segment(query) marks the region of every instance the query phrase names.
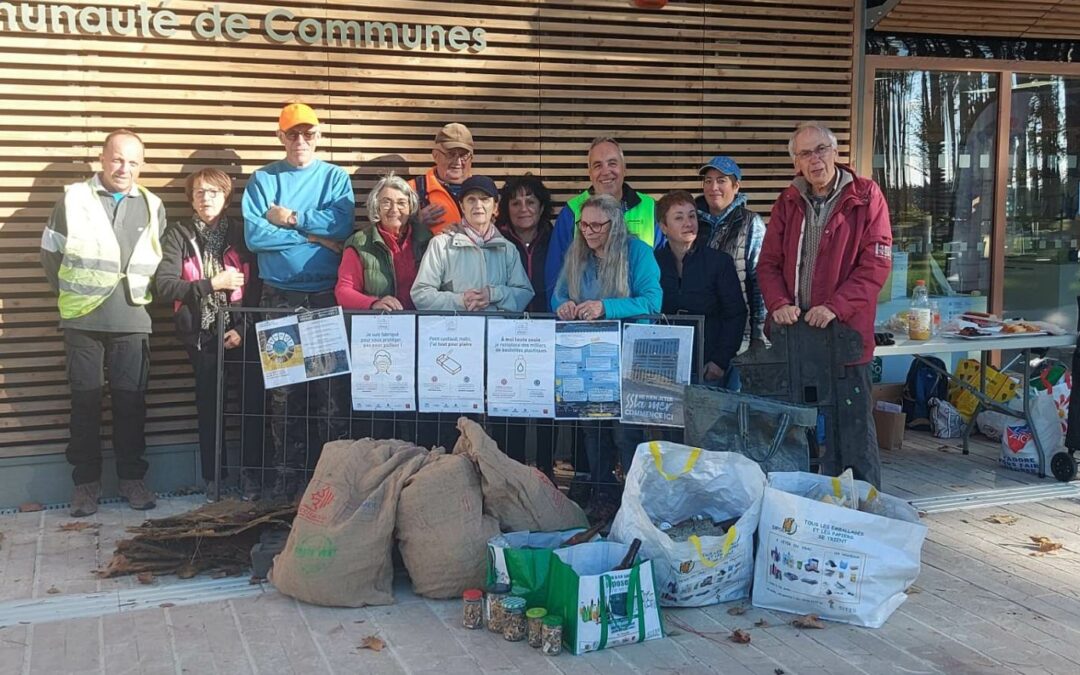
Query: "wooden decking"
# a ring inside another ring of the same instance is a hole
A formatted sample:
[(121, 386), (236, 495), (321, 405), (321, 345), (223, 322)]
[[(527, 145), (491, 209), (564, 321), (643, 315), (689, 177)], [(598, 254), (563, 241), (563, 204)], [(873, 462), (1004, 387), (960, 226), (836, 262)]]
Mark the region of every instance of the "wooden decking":
[[(96, 519), (101, 528), (61, 533), (58, 526), (71, 520), (62, 510), (0, 517), (0, 634), (0, 674), (59, 673), (459, 673), (829, 673), (1080, 673), (1080, 499), (1057, 500), (937, 513), (924, 517), (930, 532), (923, 551), (923, 570), (908, 599), (882, 629), (871, 630), (830, 623), (822, 630), (799, 630), (790, 625), (791, 616), (752, 608), (738, 616), (727, 611), (738, 602), (701, 609), (665, 611), (669, 638), (578, 657), (546, 658), (522, 644), (511, 644), (492, 634), (461, 629), (459, 602), (425, 600), (410, 593), (406, 579), (399, 580), (396, 605), (355, 610), (313, 607), (295, 602), (268, 587), (261, 591), (224, 579), (218, 597), (193, 583), (161, 578), (148, 588), (131, 579), (97, 580), (89, 572), (108, 558), (123, 527), (138, 522), (140, 515), (117, 504), (104, 507)], [(928, 436), (910, 435), (902, 451), (885, 454), (885, 489), (905, 499), (1053, 482), (996, 468), (996, 445), (975, 443), (969, 456)], [(171, 586), (176, 597), (145, 609), (127, 610), (132, 598)], [(83, 618), (61, 618), (85, 608), (90, 592), (106, 597), (106, 608)], [(198, 503), (191, 497), (166, 500), (155, 515), (186, 510)], [(1044, 536), (1065, 546), (1061, 551), (1039, 555), (1029, 537)], [(369, 634), (382, 638), (388, 647), (380, 653), (356, 648)], [(734, 628), (748, 629), (752, 639), (746, 646), (728, 641)], [(41, 619), (40, 609), (56, 606), (52, 620)], [(19, 611), (36, 618), (28, 624), (19, 624)], [(38, 599), (29, 609), (13, 610), (27, 599)]]

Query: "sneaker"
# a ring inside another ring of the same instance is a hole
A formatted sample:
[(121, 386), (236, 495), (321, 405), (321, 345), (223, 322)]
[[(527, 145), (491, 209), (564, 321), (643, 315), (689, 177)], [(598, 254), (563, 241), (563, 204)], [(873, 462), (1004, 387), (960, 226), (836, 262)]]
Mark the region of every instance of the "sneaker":
[(70, 515), (77, 518), (91, 515), (97, 512), (101, 489), (101, 484), (99, 480), (93, 482), (75, 485), (72, 493)]
[(135, 510), (149, 510), (156, 507), (155, 496), (147, 487), (143, 479), (131, 480), (127, 480), (119, 479), (118, 491), (121, 497), (127, 500), (131, 508)]
[(246, 471), (241, 474), (241, 483), (242, 499), (245, 501), (258, 501), (262, 499), (263, 487), (261, 479), (256, 475), (250, 472)]

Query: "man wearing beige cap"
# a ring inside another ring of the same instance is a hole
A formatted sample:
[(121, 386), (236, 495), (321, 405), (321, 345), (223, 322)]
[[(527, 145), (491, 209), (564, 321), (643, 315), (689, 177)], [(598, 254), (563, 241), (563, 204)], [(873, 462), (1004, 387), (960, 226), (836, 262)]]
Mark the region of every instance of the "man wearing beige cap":
[(410, 185), (419, 196), (420, 209), (417, 215), (420, 224), (429, 227), (433, 235), (438, 234), (448, 227), (462, 221), (462, 215), (458, 201), (463, 183), (471, 176), (474, 146), (471, 132), (465, 125), (458, 123), (448, 123), (436, 135), (432, 154), (436, 164), (424, 174), (410, 181)]
[[(331, 307), (336, 304), (334, 292), (343, 243), (354, 229), (355, 198), (349, 175), (340, 167), (318, 159), (314, 153), (321, 137), (320, 122), (312, 109), (304, 103), (288, 103), (280, 112), (277, 136), (287, 152), (285, 158), (256, 170), (249, 180), (242, 201), (246, 244), (258, 257), (259, 274), (264, 283), (260, 306), (293, 310)], [(341, 419), (347, 434), (348, 410), (329, 388), (338, 384), (334, 379), (310, 384), (312, 407), (309, 411), (303, 383), (270, 389), (271, 432), (275, 465), (279, 470), (273, 496), (290, 500), (303, 485), (304, 469), (311, 467), (315, 458), (307, 457), (308, 439), (305, 417), (309, 414), (321, 421), (318, 432), (322, 441), (342, 437)], [(278, 312), (266, 318), (282, 316)]]

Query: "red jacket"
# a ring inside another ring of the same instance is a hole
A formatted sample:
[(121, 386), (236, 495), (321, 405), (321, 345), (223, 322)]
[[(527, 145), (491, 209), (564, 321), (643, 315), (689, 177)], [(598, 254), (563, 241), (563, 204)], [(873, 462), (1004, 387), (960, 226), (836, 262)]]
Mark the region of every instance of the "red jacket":
[[(841, 321), (859, 332), (863, 339), (863, 354), (857, 365), (872, 360), (874, 347), (874, 327), (877, 297), (891, 269), (892, 235), (888, 207), (880, 188), (871, 180), (859, 177), (849, 167), (838, 165), (837, 169), (852, 173), (855, 179), (843, 189), (824, 229), (812, 277), (810, 307), (825, 305)], [(772, 208), (757, 268), (759, 283), (769, 315), (784, 305), (801, 306), (797, 298), (798, 275), (806, 199), (793, 184), (783, 191)]]

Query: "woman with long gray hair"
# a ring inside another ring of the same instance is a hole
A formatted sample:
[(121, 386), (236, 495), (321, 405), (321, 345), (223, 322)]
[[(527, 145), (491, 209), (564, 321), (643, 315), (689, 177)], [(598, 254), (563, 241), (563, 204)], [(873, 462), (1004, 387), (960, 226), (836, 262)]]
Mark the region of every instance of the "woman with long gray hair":
[[(584, 202), (574, 239), (568, 251), (553, 293), (552, 305), (561, 320), (578, 320), (621, 319), (659, 313), (663, 296), (660, 284), (660, 272), (652, 250), (648, 245), (629, 234), (624, 221), (622, 203), (608, 195), (597, 195)], [(593, 520), (611, 516), (618, 507), (621, 488), (614, 475), (613, 448), (617, 447), (624, 474), (629, 469), (635, 446), (630, 433), (624, 434), (621, 425), (604, 422), (585, 422), (582, 431), (584, 447), (590, 468), (588, 484), (577, 481), (571, 486), (571, 497), (582, 503), (590, 501)]]

